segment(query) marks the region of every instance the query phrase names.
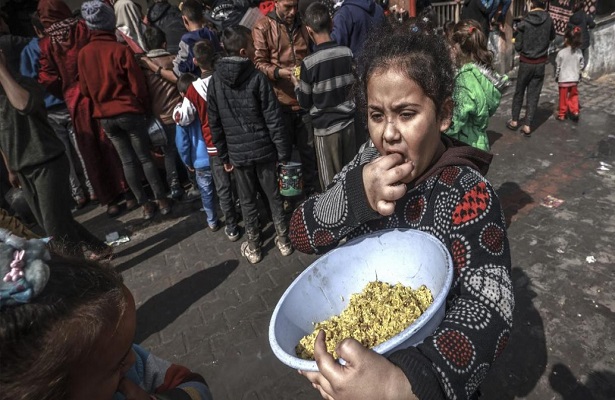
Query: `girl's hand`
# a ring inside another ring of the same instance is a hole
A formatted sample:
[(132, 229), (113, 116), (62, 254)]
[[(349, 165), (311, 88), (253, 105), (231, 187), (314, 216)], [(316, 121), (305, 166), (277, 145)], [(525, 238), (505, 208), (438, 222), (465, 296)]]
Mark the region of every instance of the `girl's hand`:
[(400, 182), (410, 175), (414, 168), (414, 162), (404, 162), (403, 157), (399, 154), (394, 153), (377, 158), (365, 166), (363, 170), (363, 182), (368, 201), (372, 209), (384, 216), (390, 215), (394, 212), (395, 206), (395, 202), (404, 196), (407, 190), (407, 186)]
[(151, 396), (143, 389), (133, 382), (124, 377), (120, 381), (118, 388), (118, 392), (122, 393), (126, 398), (126, 400), (151, 400)]
[(336, 351), (347, 363), (343, 366), (336, 362), (330, 354), (326, 352), (325, 333), (321, 330), (316, 339), (314, 356), (320, 372), (308, 372), (298, 371), (301, 375), (305, 376), (320, 393), (323, 398), (329, 400), (353, 400), (370, 399), (393, 400), (401, 399), (410, 400), (417, 400), (403, 371), (390, 362), (384, 357), (364, 347), (357, 341), (353, 339), (345, 339), (338, 344)]

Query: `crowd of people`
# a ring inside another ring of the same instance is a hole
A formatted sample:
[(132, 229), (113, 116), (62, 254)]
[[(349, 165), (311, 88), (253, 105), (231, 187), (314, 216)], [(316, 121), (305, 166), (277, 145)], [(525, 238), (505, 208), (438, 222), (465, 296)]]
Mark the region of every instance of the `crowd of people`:
[[(113, 250), (75, 220), (70, 209), (97, 200), (111, 217), (140, 207), (143, 219), (171, 213), (174, 200), (201, 198), (209, 230), (222, 230), (232, 243), (240, 238), (239, 222), (242, 217), (246, 236), (240, 252), (252, 265), (262, 260), (261, 204), (276, 227), (274, 242), (283, 257), (293, 252), (324, 253), (346, 239), (389, 228), (416, 228), (436, 236), (453, 255), (455, 274), (444, 321), (424, 343), (382, 358), (350, 338), (340, 343), (337, 351), (348, 363), (341, 368), (324, 348), (324, 333), (317, 338), (315, 355), (320, 372), (301, 372), (325, 398), (346, 399), (477, 399), (481, 382), (510, 337), (514, 304), (506, 226), (497, 196), (485, 176), (492, 158), (486, 127), (510, 84), (508, 76), (496, 73), (487, 41), (491, 22), (502, 22), (511, 1), (502, 1), (480, 11), (488, 20), (467, 17), (440, 30), (428, 2), (420, 2), (419, 18), (401, 18), (373, 0), (317, 1), (185, 0), (178, 8), (163, 0), (156, 0), (145, 13), (134, 0), (86, 0), (75, 13), (61, 0), (41, 0), (31, 19), (36, 38), (11, 36), (3, 19), (0, 55), (0, 147), (8, 181), (21, 189), (45, 239), (41, 239), (2, 209), (0, 236), (0, 353), (9, 367), (0, 371), (1, 398), (42, 399), (180, 398), (211, 399), (205, 379), (181, 366), (171, 365), (133, 344), (135, 312), (132, 296), (113, 269), (92, 262), (111, 259)], [(541, 0), (532, 0), (532, 7), (513, 33), (520, 61), (509, 128), (530, 137), (555, 28)], [(567, 45), (558, 53), (556, 76), (561, 91), (557, 120), (579, 119), (577, 86), (587, 58), (586, 34), (594, 22), (578, 8), (565, 35)], [(278, 167), (294, 159), (301, 161), (303, 198), (291, 200), (293, 211), (289, 224), (278, 182)], [(520, 111), (527, 91), (527, 111), (521, 126)], [(162, 135), (162, 143), (153, 148), (153, 134)], [(478, 7), (479, 0), (466, 0), (463, 7)]]

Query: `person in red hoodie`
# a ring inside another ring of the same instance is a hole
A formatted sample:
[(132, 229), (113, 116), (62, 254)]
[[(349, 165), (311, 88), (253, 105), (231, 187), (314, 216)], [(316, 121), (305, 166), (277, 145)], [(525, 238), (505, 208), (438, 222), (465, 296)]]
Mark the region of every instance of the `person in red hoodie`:
[(156, 205), (148, 200), (140, 178), (139, 163), (152, 190), (161, 214), (166, 216), (171, 210), (171, 203), (165, 194), (165, 190), (160, 176), (152, 160), (148, 138), (146, 111), (149, 105), (149, 97), (145, 77), (132, 51), (125, 45), (117, 42), (115, 34), (115, 17), (113, 8), (102, 2), (97, 0), (83, 3), (81, 9), (82, 15), (91, 33), (90, 42), (82, 48), (78, 56), (78, 69), (80, 76), (80, 87), (83, 94), (93, 100), (93, 117), (99, 119), (104, 130), (119, 154), (127, 181), (138, 202), (142, 207), (144, 219), (152, 219), (156, 210)]
[(117, 202), (123, 194), (127, 198), (126, 207), (131, 209), (134, 202), (124, 177), (121, 162), (111, 142), (103, 133), (97, 121), (92, 118), (92, 107), (90, 99), (82, 95), (79, 86), (79, 75), (77, 71), (77, 54), (90, 41), (90, 31), (83, 20), (74, 17), (68, 5), (61, 0), (40, 0), (36, 11), (46, 34), (39, 42), (40, 52), (38, 80), (48, 92), (64, 100), (70, 113), (71, 120), (74, 126), (77, 145), (82, 155), (87, 173), (95, 193), (90, 195), (91, 200), (97, 199), (102, 206), (107, 206), (107, 214), (111, 217), (117, 216), (121, 211)]

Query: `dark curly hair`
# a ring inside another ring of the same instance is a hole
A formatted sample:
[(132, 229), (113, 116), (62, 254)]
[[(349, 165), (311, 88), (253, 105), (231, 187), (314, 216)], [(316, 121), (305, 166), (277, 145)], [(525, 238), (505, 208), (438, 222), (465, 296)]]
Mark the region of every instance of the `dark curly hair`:
[(451, 112), (444, 107), (448, 99), (452, 98), (454, 83), (454, 71), (448, 47), (444, 39), (440, 35), (435, 35), (431, 28), (420, 20), (412, 19), (401, 24), (384, 23), (370, 32), (359, 57), (357, 68), (358, 77), (353, 88), (354, 97), (358, 102), (357, 106), (365, 113), (367, 106), (367, 83), (373, 74), (377, 72), (394, 68), (398, 70), (408, 78), (414, 81), (434, 103), (439, 117), (445, 112)]
[(0, 356), (2, 360), (0, 371), (0, 399), (43, 400), (62, 400), (68, 398), (69, 375), (71, 371), (92, 357), (91, 352), (102, 335), (117, 326), (125, 311), (127, 302), (120, 275), (111, 268), (83, 260), (56, 257), (48, 262), (50, 277), (43, 291), (28, 304), (4, 307), (0, 313)]

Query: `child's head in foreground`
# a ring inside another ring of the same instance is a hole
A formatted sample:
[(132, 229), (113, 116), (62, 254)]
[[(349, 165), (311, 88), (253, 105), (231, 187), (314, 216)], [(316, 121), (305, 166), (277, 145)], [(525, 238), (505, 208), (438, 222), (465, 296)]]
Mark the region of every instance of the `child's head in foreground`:
[[(3, 357), (0, 372), (1, 399), (40, 400), (110, 400), (117, 390), (121, 379), (136, 360), (131, 348), (135, 334), (136, 316), (134, 300), (128, 289), (124, 286), (120, 275), (110, 268), (82, 260), (53, 257), (49, 260), (36, 260), (26, 252), (27, 267), (25, 277), (20, 277), (14, 282), (5, 276), (0, 297), (0, 353)], [(18, 250), (3, 242), (0, 246), (0, 258), (2, 275), (8, 270), (6, 257)], [(34, 263), (41, 269), (42, 273), (31, 276)], [(28, 291), (29, 284), (33, 287), (35, 291)], [(12, 288), (8, 295), (7, 287)]]
[(355, 84), (355, 90), (360, 100), (359, 105), (366, 112), (370, 137), (374, 145), (382, 155), (396, 153), (401, 155), (401, 162), (413, 162), (414, 168), (410, 180), (417, 178), (429, 167), (442, 149), (440, 134), (449, 128), (453, 106), (452, 97), (454, 82), (454, 72), (448, 48), (443, 37), (434, 34), (431, 28), (416, 20), (412, 20), (400, 25), (384, 24), (370, 33), (358, 61), (359, 78)]
[(463, 20), (454, 25), (452, 34), (450, 38), (456, 60), (459, 66), (471, 62), (483, 65), (490, 68), (492, 67), (493, 56), (492, 52), (488, 50), (487, 39), (480, 26), (475, 20)]
[(228, 57), (239, 57), (248, 58), (253, 61), (254, 60), (255, 50), (253, 41), (250, 29), (240, 25), (229, 27), (224, 30), (222, 36), (222, 43)]

